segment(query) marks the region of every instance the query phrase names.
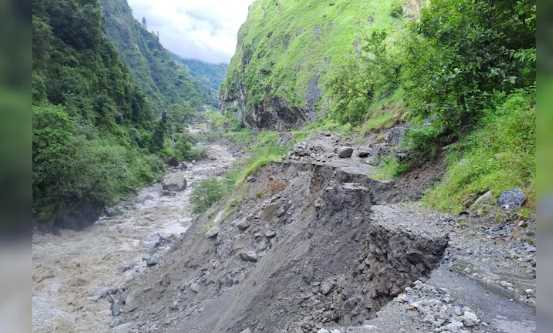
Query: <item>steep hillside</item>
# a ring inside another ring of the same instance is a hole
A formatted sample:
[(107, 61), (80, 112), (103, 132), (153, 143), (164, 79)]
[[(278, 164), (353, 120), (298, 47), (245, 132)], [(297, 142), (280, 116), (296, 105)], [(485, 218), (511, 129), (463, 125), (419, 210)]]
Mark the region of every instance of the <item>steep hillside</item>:
[(327, 109), (326, 105), (321, 105), (321, 97), (325, 95), (325, 83), (345, 59), (361, 53), (363, 37), (376, 28), (401, 27), (402, 17), (393, 13), (402, 12), (401, 2), (393, 0), (375, 1), (309, 0), (305, 1), (285, 0), (258, 0), (251, 5), (247, 21), (240, 30), (237, 51), (229, 66), (228, 75), (222, 90), (223, 108), (225, 112), (237, 112), (242, 120), (249, 126), (267, 128), (285, 128), (297, 126), (306, 120), (313, 118), (317, 109)]
[(213, 64), (193, 59), (184, 59), (177, 55), (173, 55), (176, 62), (186, 66), (193, 77), (205, 90), (209, 92), (210, 99), (218, 102), (219, 98), (219, 89), (226, 76), (228, 65), (223, 63), (219, 64)]
[(490, 191), (496, 198), (501, 192), (514, 188), (523, 188), (529, 195), (530, 206), (535, 192), (534, 186), (536, 47), (536, 1), (446, 0), (327, 1), (259, 0), (252, 4), (247, 21), (240, 30), (237, 52), (230, 65), (222, 91), (223, 112), (234, 115), (249, 127), (282, 130), (313, 123), (310, 127), (342, 128), (362, 135), (403, 122), (406, 128), (401, 153), (384, 158), (381, 166), (389, 174), (395, 176), (437, 158), (448, 159), (448, 172), (443, 181), (427, 198), (431, 206), (450, 211), (461, 212), (481, 194)]
[(77, 227), (95, 220), (105, 205), (116, 201), (137, 187), (153, 180), (161, 168), (160, 162), (152, 153), (157, 153), (155, 141), (163, 141), (164, 132), (159, 130), (149, 104), (144, 95), (135, 85), (126, 67), (120, 60), (115, 50), (104, 36), (100, 7), (95, 0), (42, 0), (33, 2), (33, 211), (35, 220), (63, 226)]
[(151, 100), (155, 108), (160, 110), (168, 106), (185, 102), (190, 102), (194, 107), (199, 107), (205, 104), (217, 105), (217, 96), (207, 90), (201, 80), (194, 78), (187, 68), (175, 62), (172, 54), (161, 45), (158, 36), (148, 31), (146, 27), (134, 19), (130, 8), (126, 0), (101, 0), (104, 17), (104, 29), (110, 40), (117, 50), (122, 59), (129, 68), (136, 82)]

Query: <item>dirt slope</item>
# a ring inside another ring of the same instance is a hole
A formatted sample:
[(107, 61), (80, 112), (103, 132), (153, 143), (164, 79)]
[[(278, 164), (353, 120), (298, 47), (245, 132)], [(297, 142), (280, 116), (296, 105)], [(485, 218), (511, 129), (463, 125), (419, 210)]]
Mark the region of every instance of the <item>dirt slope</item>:
[[(116, 302), (122, 306), (121, 315), (114, 318), (115, 330), (121, 332), (327, 332), (490, 332), (519, 333), (535, 331), (535, 309), (530, 305), (534, 303), (535, 271), (531, 246), (523, 239), (507, 239), (506, 234), (517, 234), (511, 224), (500, 230), (496, 226), (482, 224), (471, 227), (452, 217), (427, 211), (414, 204), (399, 202), (418, 197), (435, 179), (436, 172), (420, 171), (419, 176), (392, 182), (381, 182), (366, 176), (372, 172), (371, 159), (378, 157), (379, 151), (393, 149), (394, 135), (379, 141), (356, 144), (328, 135), (319, 135), (296, 147), (287, 161), (266, 167), (248, 179), (241, 192), (234, 197), (234, 210), (224, 210), (222, 205), (211, 218), (205, 216), (197, 220), (188, 232), (158, 266), (120, 290)], [(351, 157), (341, 158), (344, 148), (352, 147)], [(497, 302), (503, 306), (495, 309), (490, 302)]]

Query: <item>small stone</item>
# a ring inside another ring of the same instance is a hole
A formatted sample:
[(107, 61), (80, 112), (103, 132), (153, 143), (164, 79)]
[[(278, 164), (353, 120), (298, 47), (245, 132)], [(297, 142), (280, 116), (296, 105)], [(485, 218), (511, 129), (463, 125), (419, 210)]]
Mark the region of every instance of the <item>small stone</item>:
[(151, 267), (155, 266), (159, 264), (159, 257), (155, 255), (153, 255), (143, 258), (147, 266), (147, 267)]
[(346, 147), (348, 148), (343, 148), (339, 151), (338, 155), (339, 157), (344, 159), (347, 158), (351, 158), (353, 154), (354, 149), (350, 147)]
[(258, 261), (258, 257), (255, 251), (249, 250), (251, 251), (245, 251), (240, 253), (239, 255), (242, 260), (249, 262), (256, 262)]
[(322, 328), (316, 333), (331, 333), (326, 329)]
[(248, 328), (244, 330), (239, 333), (252, 333), (251, 329)]
[(113, 328), (112, 332), (115, 333), (130, 333), (132, 330), (132, 323), (126, 323)]
[(477, 315), (472, 312), (468, 311), (465, 311), (462, 318), (462, 323), (463, 321), (464, 326), (469, 327), (473, 327), (479, 324), (479, 320), (477, 316)]
[(320, 290), (323, 295), (327, 295), (334, 289), (335, 285), (335, 283), (333, 279), (327, 279), (321, 283)]
[(217, 238), (218, 235), (220, 231), (220, 228), (217, 226), (213, 226), (207, 231), (206, 236), (208, 239), (212, 239)]
[(464, 315), (463, 314), (463, 312), (462, 307), (458, 306), (456, 306), (455, 305), (454, 310), (455, 315), (460, 316)]
[(239, 230), (244, 231), (250, 227), (250, 223), (245, 219), (243, 220), (242, 220), (237, 223), (236, 222), (236, 226)]
[(506, 281), (501, 281), (500, 284), (502, 287), (507, 288), (511, 288), (513, 287), (512, 283), (510, 283)]
[(494, 201), (493, 192), (489, 191), (482, 195), (471, 205), (469, 210), (473, 213), (480, 215), (485, 214), (494, 205)]
[(361, 158), (368, 158), (370, 156), (370, 152), (366, 151), (359, 151), (358, 153), (358, 157)]
[(277, 235), (275, 231), (271, 230), (265, 232), (265, 237), (271, 239), (275, 237), (277, 236), (275, 235)]
[(442, 331), (451, 332), (457, 332), (461, 329), (462, 329), (464, 325), (460, 322), (456, 320), (453, 320), (452, 322), (444, 326)]
[(190, 290), (195, 293), (199, 293), (200, 289), (200, 285), (198, 283), (194, 282), (190, 284)]

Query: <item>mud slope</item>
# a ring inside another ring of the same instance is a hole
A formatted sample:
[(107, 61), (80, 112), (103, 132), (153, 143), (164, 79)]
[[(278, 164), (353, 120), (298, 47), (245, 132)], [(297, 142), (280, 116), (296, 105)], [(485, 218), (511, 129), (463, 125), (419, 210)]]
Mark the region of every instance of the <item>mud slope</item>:
[(240, 332), (249, 329), (253, 332), (317, 332), (321, 326), (348, 326), (361, 324), (414, 281), (429, 275), (441, 259), (448, 242), (445, 233), (406, 221), (371, 219), (373, 202), (392, 188), (388, 185), (374, 181), (361, 174), (348, 173), (334, 166), (297, 162), (286, 162), (266, 167), (249, 179), (241, 196), (240, 205), (225, 217), (223, 210), (213, 221), (206, 218), (197, 221), (159, 266), (121, 291), (116, 304), (122, 305), (122, 315), (115, 318), (116, 328), (141, 332)]

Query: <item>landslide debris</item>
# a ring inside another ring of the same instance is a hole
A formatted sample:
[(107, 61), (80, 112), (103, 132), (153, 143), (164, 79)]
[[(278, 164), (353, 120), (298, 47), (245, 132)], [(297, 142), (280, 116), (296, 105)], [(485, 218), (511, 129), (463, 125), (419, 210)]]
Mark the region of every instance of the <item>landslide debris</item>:
[(395, 220), (374, 220), (372, 208), (377, 200), (385, 198), (394, 189), (390, 185), (372, 180), (362, 173), (352, 173), (337, 166), (290, 160), (263, 168), (248, 181), (243, 189), (239, 206), (231, 212), (222, 212), (212, 219), (206, 216), (199, 219), (162, 262), (141, 278), (134, 281), (120, 294), (121, 314), (114, 318), (114, 326), (132, 323), (133, 330), (141, 332), (240, 332), (249, 329), (253, 332), (316, 332), (324, 326), (357, 326), (374, 317), (377, 311), (415, 281), (429, 276), (439, 263), (448, 243), (446, 234), (437, 229), (430, 230), (421, 225)]

